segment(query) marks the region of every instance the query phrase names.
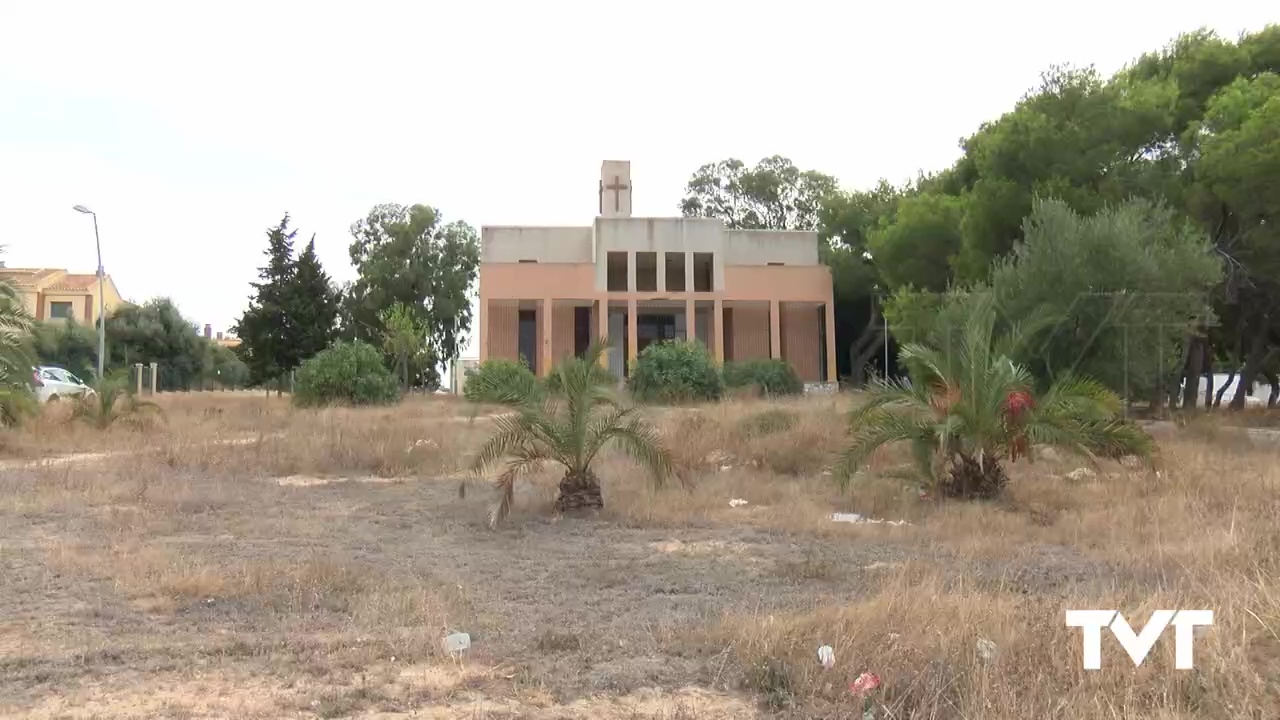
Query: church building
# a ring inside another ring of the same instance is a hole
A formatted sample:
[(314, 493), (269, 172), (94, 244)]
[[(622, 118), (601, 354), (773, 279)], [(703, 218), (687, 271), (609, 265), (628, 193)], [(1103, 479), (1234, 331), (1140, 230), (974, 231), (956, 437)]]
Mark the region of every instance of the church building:
[(805, 383), (828, 383), (836, 380), (831, 270), (819, 261), (817, 232), (733, 230), (715, 218), (632, 218), (632, 189), (629, 161), (604, 161), (598, 182), (599, 210), (592, 224), (573, 227), (483, 226), (479, 275), (479, 360), (521, 357), (539, 375), (545, 375), (561, 357), (583, 353), (594, 338), (608, 338), (607, 366), (618, 377), (626, 377), (638, 353), (655, 341), (697, 339), (721, 362), (778, 357), (790, 363)]

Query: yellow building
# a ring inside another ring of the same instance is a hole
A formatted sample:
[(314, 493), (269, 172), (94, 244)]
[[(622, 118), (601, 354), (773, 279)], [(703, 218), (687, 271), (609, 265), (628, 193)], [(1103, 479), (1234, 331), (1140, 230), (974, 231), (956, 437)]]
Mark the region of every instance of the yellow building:
[[(73, 274), (61, 269), (43, 268), (30, 269), (0, 267), (0, 280), (9, 283), (23, 300), (26, 309), (37, 320), (54, 320), (70, 318), (83, 325), (93, 325), (97, 322), (99, 285), (96, 274)], [(124, 303), (111, 278), (108, 274), (104, 279), (104, 304), (107, 315)]]

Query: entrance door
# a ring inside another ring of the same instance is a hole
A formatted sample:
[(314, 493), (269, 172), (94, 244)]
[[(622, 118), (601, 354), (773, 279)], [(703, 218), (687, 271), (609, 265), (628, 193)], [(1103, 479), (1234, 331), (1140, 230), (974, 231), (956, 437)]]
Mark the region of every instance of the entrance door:
[(637, 352), (641, 352), (651, 343), (675, 340), (676, 335), (675, 314), (637, 314)]

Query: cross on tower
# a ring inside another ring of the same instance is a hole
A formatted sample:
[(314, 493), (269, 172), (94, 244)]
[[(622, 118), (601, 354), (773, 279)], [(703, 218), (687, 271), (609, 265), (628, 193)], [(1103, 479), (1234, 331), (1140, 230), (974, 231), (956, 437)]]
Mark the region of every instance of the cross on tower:
[(612, 183), (608, 185), (602, 185), (600, 191), (600, 212), (603, 212), (603, 193), (605, 189), (614, 191), (615, 207), (615, 212), (620, 212), (620, 191), (630, 189), (630, 185), (622, 184), (620, 180), (620, 176), (615, 175)]

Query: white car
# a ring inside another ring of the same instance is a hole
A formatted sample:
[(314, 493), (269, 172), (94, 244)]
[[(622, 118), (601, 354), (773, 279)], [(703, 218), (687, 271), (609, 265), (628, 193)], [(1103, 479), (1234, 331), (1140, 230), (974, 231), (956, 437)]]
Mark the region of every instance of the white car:
[(46, 403), (64, 397), (93, 396), (97, 393), (77, 377), (65, 369), (49, 366), (33, 367), (33, 381), (35, 393), (40, 403)]

